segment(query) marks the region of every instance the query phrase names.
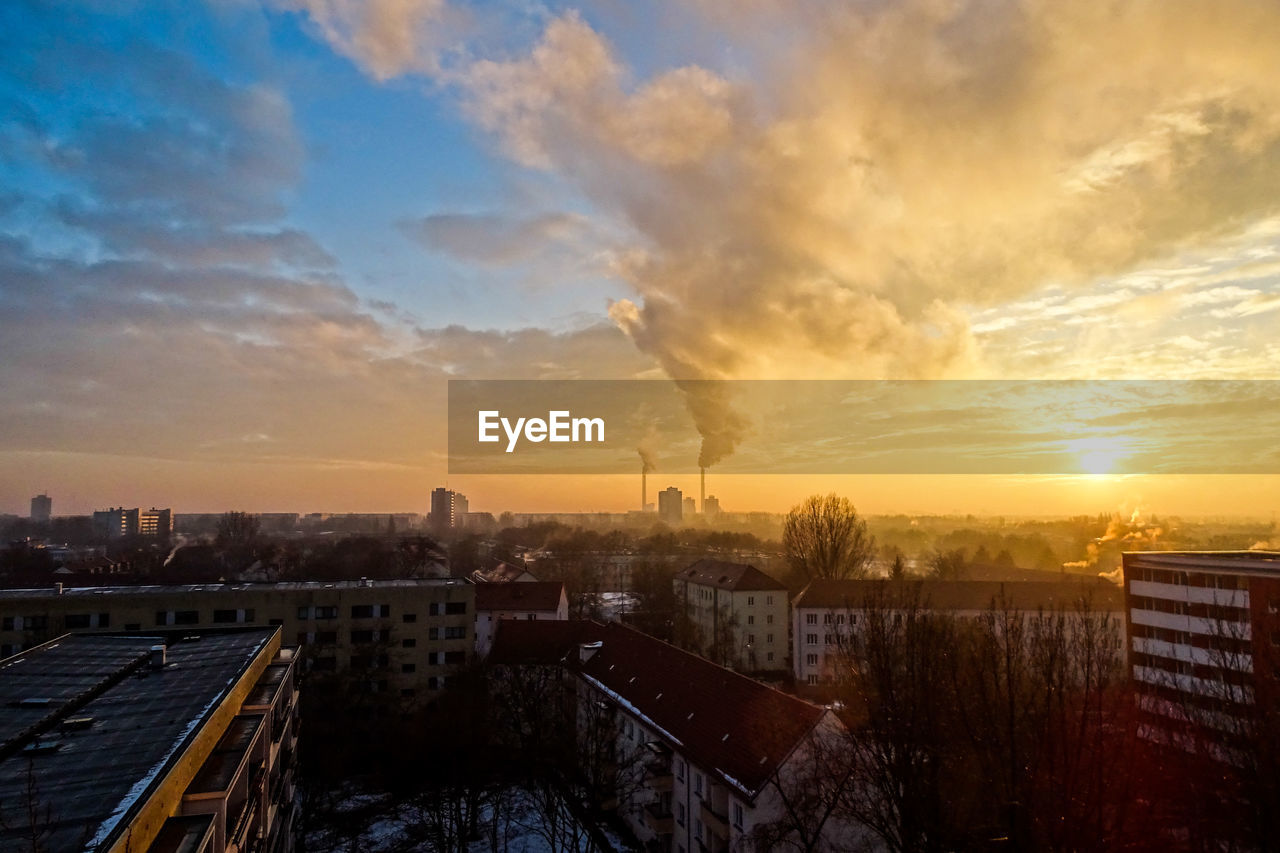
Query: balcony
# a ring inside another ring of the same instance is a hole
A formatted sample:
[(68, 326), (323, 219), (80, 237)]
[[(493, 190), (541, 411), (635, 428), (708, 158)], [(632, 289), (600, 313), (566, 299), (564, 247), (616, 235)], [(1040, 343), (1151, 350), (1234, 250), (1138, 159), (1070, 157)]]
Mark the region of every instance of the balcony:
[(712, 808), (709, 800), (701, 800), (699, 807), (701, 820), (712, 832), (724, 838), (728, 837), (729, 832), (727, 815), (718, 813)]
[(660, 835), (671, 835), (674, 830), (674, 819), (670, 810), (663, 807), (657, 803), (652, 803), (644, 806), (644, 823), (653, 832)]
[(644, 783), (650, 789), (658, 793), (669, 792), (673, 790), (673, 775), (669, 761), (649, 761), (644, 766)]

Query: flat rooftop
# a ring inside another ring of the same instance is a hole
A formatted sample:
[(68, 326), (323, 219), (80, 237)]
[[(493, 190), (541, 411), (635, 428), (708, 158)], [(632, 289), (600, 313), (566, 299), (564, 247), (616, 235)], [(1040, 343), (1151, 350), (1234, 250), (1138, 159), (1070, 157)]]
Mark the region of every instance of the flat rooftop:
[(67, 635), (0, 662), (0, 731), (5, 739), (0, 756), (0, 849), (13, 849), (30, 837), (29, 813), (34, 808), (43, 849), (50, 851), (95, 851), (109, 846), (248, 666), (259, 656), (278, 628), (262, 628), (195, 635), (168, 645), (166, 666), (158, 671), (150, 666), (151, 647), (164, 641), (155, 637)]
[(1158, 551), (1124, 552), (1122, 559), (1125, 567), (1140, 565), (1151, 568), (1164, 568), (1185, 571), (1211, 571), (1272, 576), (1280, 575), (1280, 552), (1260, 550), (1241, 551)]
[(443, 586), (462, 587), (471, 586), (465, 580), (454, 578), (423, 578), (419, 579), (406, 579), (327, 581), (304, 581), (245, 583), (162, 584), (78, 587), (65, 587), (61, 593), (52, 587), (0, 590), (0, 599), (81, 596), (201, 594), (218, 594), (234, 591), (270, 592), (275, 591), (320, 591), (330, 589), (346, 590), (367, 589), (405, 589), (439, 587)]

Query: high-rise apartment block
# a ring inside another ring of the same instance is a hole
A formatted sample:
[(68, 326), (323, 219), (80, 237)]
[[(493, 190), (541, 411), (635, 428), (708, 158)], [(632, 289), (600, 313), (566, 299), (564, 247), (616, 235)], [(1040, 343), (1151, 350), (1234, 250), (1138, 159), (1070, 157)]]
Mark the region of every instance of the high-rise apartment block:
[(33, 522), (41, 523), (50, 521), (52, 514), (52, 498), (43, 493), (32, 498), (30, 504), (30, 517)]

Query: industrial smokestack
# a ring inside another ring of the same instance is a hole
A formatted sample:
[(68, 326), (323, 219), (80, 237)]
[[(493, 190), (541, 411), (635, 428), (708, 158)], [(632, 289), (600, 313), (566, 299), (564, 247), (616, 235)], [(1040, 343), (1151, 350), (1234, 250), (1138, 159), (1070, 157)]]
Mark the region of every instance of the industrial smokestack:
[(646, 510), (647, 506), (647, 466), (642, 466), (642, 499), (640, 508), (642, 512)]
[(705, 514), (706, 510), (706, 502), (705, 477), (706, 467), (701, 467), (700, 492), (700, 511)]

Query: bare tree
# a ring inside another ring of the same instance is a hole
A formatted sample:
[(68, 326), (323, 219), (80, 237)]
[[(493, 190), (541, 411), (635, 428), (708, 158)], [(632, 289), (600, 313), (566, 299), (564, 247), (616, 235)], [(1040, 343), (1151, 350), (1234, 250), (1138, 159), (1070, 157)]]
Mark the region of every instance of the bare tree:
[(794, 580), (800, 584), (816, 579), (839, 579), (860, 577), (865, 574), (875, 552), (874, 537), (867, 532), (867, 526), (850, 501), (833, 493), (825, 496), (813, 495), (791, 509), (784, 522), (783, 539)]

